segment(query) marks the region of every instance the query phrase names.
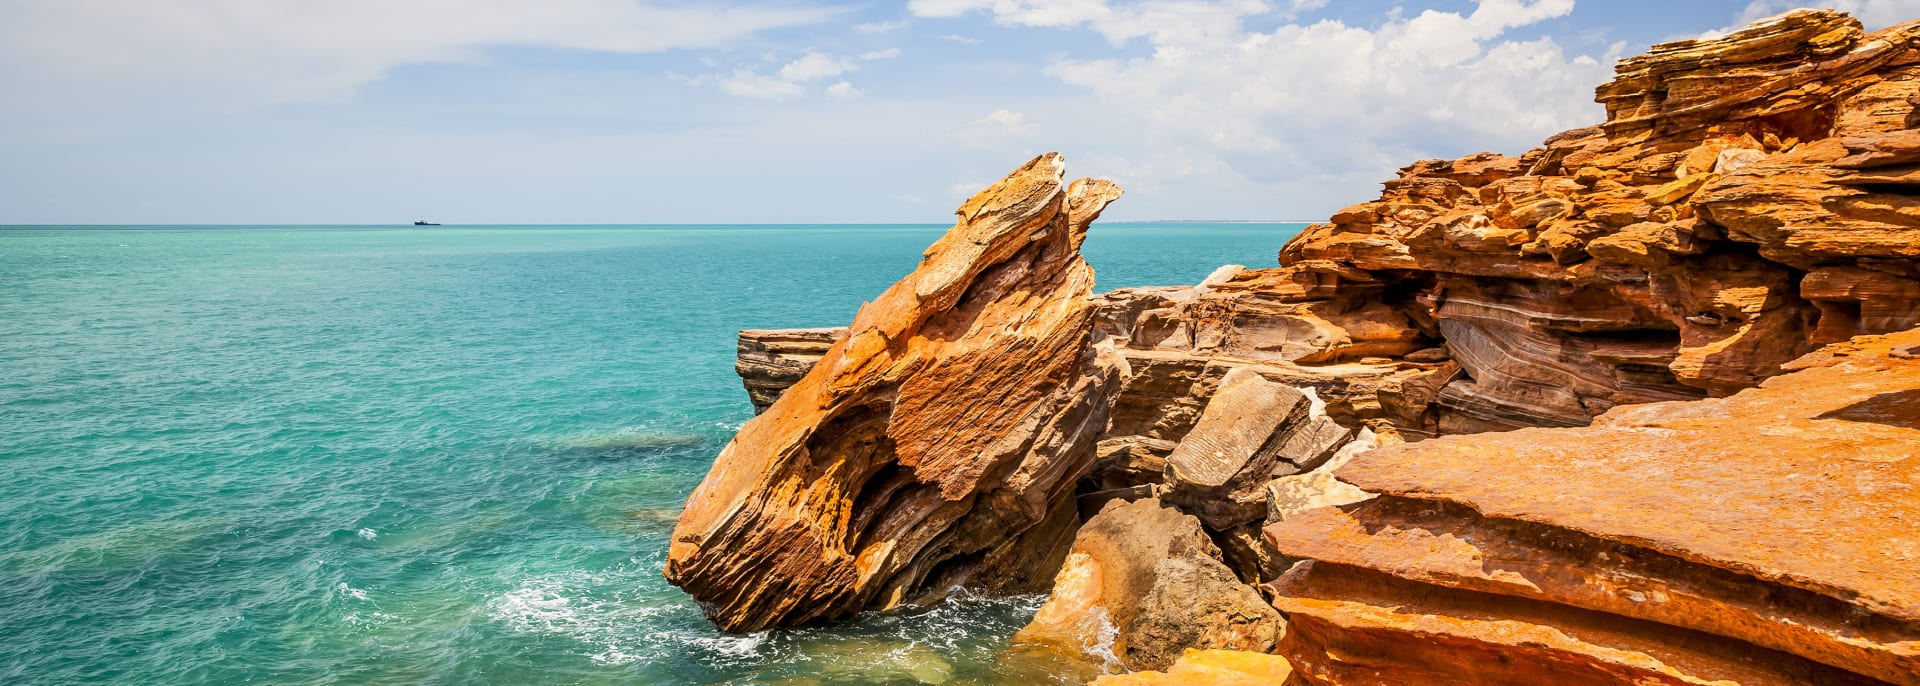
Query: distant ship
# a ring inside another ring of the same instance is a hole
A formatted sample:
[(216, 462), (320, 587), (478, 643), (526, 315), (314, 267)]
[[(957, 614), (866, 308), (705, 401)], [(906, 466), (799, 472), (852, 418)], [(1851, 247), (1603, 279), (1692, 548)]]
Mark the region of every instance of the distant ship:
[(438, 226), (441, 224), (426, 221), (422, 219), (423, 220), (417, 220), (413, 222), (413, 225), (418, 226)]

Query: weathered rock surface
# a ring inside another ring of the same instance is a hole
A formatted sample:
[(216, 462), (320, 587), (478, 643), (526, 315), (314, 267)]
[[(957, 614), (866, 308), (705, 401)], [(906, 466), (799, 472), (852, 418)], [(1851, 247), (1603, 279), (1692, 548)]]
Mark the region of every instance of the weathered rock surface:
[(918, 269), (861, 309), (845, 338), (833, 344), (804, 377), (740, 430), (691, 497), (672, 537), (665, 576), (700, 600), (709, 617), (724, 630), (743, 631), (820, 621), (937, 597), (955, 585), (991, 590), (1040, 590), (1052, 578), (1075, 522), (1073, 487), (1093, 462), (1096, 435), (1106, 423), (1107, 400), (1124, 363), (1093, 336), (1092, 275), (1078, 251), (1088, 226), (1120, 189), (1102, 181), (1063, 182), (1060, 155), (1040, 156), (961, 206), (958, 224), (928, 250)]
[(1269, 652), (1284, 630), (1280, 615), (1221, 562), (1219, 551), (1197, 519), (1152, 499), (1112, 502), (1081, 527), (1045, 605), (1015, 638), (1017, 642), (1045, 644), (1095, 660), (1113, 660), (1126, 669), (1167, 669), (1187, 648), (1215, 648)]
[[(1166, 475), (1171, 487), (1166, 499), (1197, 515), (1214, 530), (1223, 530), (1259, 518), (1266, 509), (1263, 488), (1277, 467), (1298, 471), (1283, 455), (1295, 435), (1312, 433), (1308, 420), (1312, 406), (1306, 395), (1289, 385), (1263, 377), (1252, 367), (1239, 367), (1225, 375), (1194, 426), (1166, 458)], [(1311, 448), (1296, 448), (1295, 453), (1303, 453)], [(1298, 442), (1312, 441), (1310, 436)]]
[[(1310, 683), (1920, 683), (1915, 529), (1920, 382), (1903, 365), (1920, 356), (1919, 333), (1872, 339), (1920, 324), (1920, 22), (1869, 34), (1843, 13), (1798, 10), (1716, 39), (1668, 43), (1624, 62), (1598, 94), (1608, 121), (1555, 136), (1518, 157), (1488, 153), (1410, 164), (1375, 200), (1345, 209), (1285, 245), (1277, 268), (1223, 267), (1197, 284), (1096, 294), (1073, 248), (1096, 206), (1025, 169), (963, 207), (961, 222), (912, 276), (874, 302), (809, 372), (800, 373), (820, 333), (743, 333), (741, 374), (757, 398), (781, 397), (730, 446), (682, 518), (668, 569), (729, 629), (794, 624), (927, 598), (956, 583), (987, 589), (1043, 588), (1082, 519), (1151, 501), (1176, 506), (1207, 546), (1184, 583), (1212, 584), (1221, 569), (1265, 583), (1295, 624), (1283, 647)], [(1027, 638), (1064, 644), (1100, 640), (1090, 617), (1113, 614), (1098, 574), (1129, 556), (1076, 552)], [(1150, 645), (1158, 667), (1215, 630), (1191, 628)], [(1131, 582), (1134, 615), (1153, 584)], [(1118, 534), (1081, 531), (1079, 540), (1121, 540)]]
[(846, 332), (845, 327), (771, 330), (741, 330), (735, 371), (740, 377), (757, 414), (764, 412), (787, 388), (797, 383)]
[(1281, 648), (1303, 682), (1314, 684), (1393, 686), (1407, 684), (1612, 686), (1617, 684), (1708, 685), (1864, 685), (1878, 682), (1850, 672), (1724, 638), (1670, 626), (1550, 604), (1434, 586), (1407, 584), (1373, 572), (1308, 560), (1271, 585), (1275, 606), (1288, 614), (1290, 627)]
[(1189, 649), (1164, 672), (1150, 671), (1101, 676), (1090, 683), (1099, 686), (1277, 686), (1287, 682), (1292, 673), (1291, 665), (1284, 657), (1254, 652), (1214, 649)]
[(1517, 158), (1487, 153), (1450, 161), (1426, 160), (1404, 168), (1379, 200), (1345, 209), (1291, 241), (1282, 252), (1289, 305), (1326, 313), (1360, 305), (1396, 309), (1429, 340), (1440, 340), (1462, 372), (1441, 390), (1428, 429), (1441, 433), (1583, 424), (1615, 405), (1731, 394), (1778, 373), (1780, 365), (1822, 344), (1858, 335), (1902, 330), (1920, 322), (1920, 242), (1913, 237), (1920, 228), (1920, 139), (1913, 134), (1920, 83), (1920, 25), (1908, 24), (1866, 35), (1855, 20), (1837, 12), (1800, 10), (1720, 38), (1664, 44), (1619, 64), (1617, 79), (1598, 90), (1610, 116), (1603, 126), (1563, 133)]
[[(1512, 643), (1509, 620), (1565, 632), (1572, 622), (1647, 622), (1717, 637), (1712, 642), (1684, 641), (1728, 661), (1777, 652), (1892, 683), (1920, 684), (1920, 507), (1920, 361), (1895, 352), (1920, 348), (1920, 329), (1831, 345), (1786, 366), (1794, 371), (1727, 398), (1618, 407), (1586, 428), (1542, 429), (1443, 438), (1361, 454), (1337, 475), (1382, 499), (1301, 513), (1266, 527), (1268, 539), (1281, 554), (1335, 567), (1305, 574), (1342, 580), (1274, 583), (1275, 601), (1305, 638), (1287, 647), (1297, 666), (1326, 683), (1354, 683), (1346, 666), (1309, 669), (1307, 663), (1358, 665), (1347, 642), (1364, 641), (1405, 664), (1441, 659), (1458, 669), (1495, 668)], [(1622, 650), (1673, 665), (1650, 645), (1635, 648), (1583, 639), (1606, 650), (1564, 647), (1588, 660), (1612, 665)], [(1415, 658), (1433, 621), (1446, 623), (1454, 654)], [(1454, 607), (1415, 611), (1401, 601), (1443, 596), (1469, 603), (1470, 622)], [(1737, 683), (1817, 683), (1818, 669), (1783, 675), (1746, 677)], [(1730, 678), (1680, 668), (1690, 678)]]

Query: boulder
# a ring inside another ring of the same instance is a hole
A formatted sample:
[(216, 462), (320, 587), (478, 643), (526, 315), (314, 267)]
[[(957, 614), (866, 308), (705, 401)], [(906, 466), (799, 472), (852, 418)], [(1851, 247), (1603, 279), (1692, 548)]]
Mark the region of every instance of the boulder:
[(1215, 648), (1269, 652), (1285, 629), (1282, 618), (1253, 588), (1243, 584), (1220, 560), (1220, 553), (1197, 519), (1151, 498), (1111, 502), (1080, 529), (1047, 601), (1015, 638), (1016, 642), (1045, 645), (1089, 661), (1108, 664), (1109, 670), (1166, 669), (1189, 648)]

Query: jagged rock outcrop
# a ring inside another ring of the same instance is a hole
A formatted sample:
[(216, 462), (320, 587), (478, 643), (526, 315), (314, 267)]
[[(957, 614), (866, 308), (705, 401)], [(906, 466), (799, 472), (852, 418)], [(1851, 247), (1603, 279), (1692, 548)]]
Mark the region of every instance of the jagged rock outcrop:
[(956, 225), (928, 250), (918, 269), (861, 309), (846, 335), (764, 413), (745, 424), (689, 499), (672, 537), (665, 575), (700, 601), (708, 616), (724, 630), (745, 631), (845, 617), (858, 611), (938, 598), (953, 586), (1029, 591), (1047, 588), (1076, 526), (1073, 489), (1094, 459), (1095, 436), (1106, 423), (1108, 399), (1125, 363), (1093, 336), (1092, 272), (1078, 254), (1088, 226), (1121, 191), (1103, 180), (1064, 183), (1062, 157), (1047, 153), (965, 202)]
[(1615, 405), (1728, 394), (1778, 373), (1780, 365), (1822, 344), (1858, 335), (1900, 330), (1920, 323), (1920, 240), (1920, 137), (1914, 136), (1916, 93), (1920, 93), (1920, 25), (1908, 24), (1866, 35), (1851, 16), (1802, 9), (1717, 39), (1670, 43), (1619, 63), (1617, 79), (1598, 90), (1610, 116), (1602, 126), (1566, 132), (1518, 157), (1486, 153), (1450, 161), (1426, 160), (1404, 168), (1379, 200), (1347, 208), (1288, 243), (1281, 256), (1285, 278), (1300, 285), (1290, 304), (1320, 303), (1323, 310), (1384, 303), (1444, 345), (1463, 373), (1440, 390), (1429, 429), (1441, 433), (1585, 423)]
[(846, 327), (769, 330), (740, 330), (735, 371), (740, 376), (756, 414), (764, 412), (786, 389), (799, 382), (836, 341), (845, 336)]
[[(781, 397), (730, 446), (680, 522), (668, 571), (730, 629), (792, 624), (935, 596), (953, 582), (995, 589), (1043, 588), (1080, 519), (1150, 503), (1174, 505), (1240, 582), (1263, 582), (1293, 625), (1280, 647), (1298, 666), (1292, 680), (1323, 684), (1920, 683), (1914, 597), (1915, 451), (1918, 334), (1859, 339), (1920, 326), (1920, 22), (1868, 34), (1845, 14), (1801, 9), (1716, 39), (1670, 43), (1620, 63), (1616, 79), (1598, 89), (1608, 121), (1558, 135), (1518, 157), (1488, 153), (1408, 165), (1377, 200), (1346, 208), (1285, 245), (1277, 269), (1222, 268), (1196, 285), (1090, 292), (1083, 263), (1042, 246), (1085, 229), (1078, 203), (982, 214), (978, 197), (915, 274), (870, 306), (811, 371), (783, 331), (743, 336), (741, 373), (756, 394)], [(1050, 607), (1105, 608), (1087, 577), (1091, 555), (1068, 564)], [(1163, 659), (1220, 635), (1205, 624), (1153, 649)], [(1072, 621), (1037, 621), (1028, 638), (1071, 642)], [(1027, 169), (980, 197), (1026, 196)], [(919, 282), (953, 279), (963, 296), (917, 295)], [(1079, 229), (1026, 235), (1002, 225), (1064, 223)]]
[(1119, 662), (1116, 666), (1134, 670), (1167, 668), (1189, 648), (1218, 648), (1260, 652), (1270, 651), (1284, 629), (1280, 615), (1220, 561), (1220, 553), (1195, 517), (1151, 499), (1110, 502), (1080, 529), (1049, 597), (1029, 624), (1015, 638), (1016, 642), (1046, 644), (1086, 659)]
[(1368, 673), (1454, 673), (1462, 684), (1541, 684), (1544, 664), (1563, 670), (1555, 683), (1612, 683), (1629, 675), (1656, 683), (1704, 683), (1723, 679), (1745, 684), (1870, 683), (1920, 684), (1920, 453), (1920, 334), (1918, 330), (1833, 344), (1786, 366), (1792, 372), (1726, 398), (1627, 406), (1603, 414), (1591, 427), (1449, 437), (1372, 451), (1338, 471), (1339, 478), (1383, 497), (1352, 505), (1308, 511), (1267, 527), (1266, 535), (1279, 554), (1309, 560), (1269, 587), (1293, 627), (1284, 650), (1311, 682), (1330, 684), (1382, 683)]

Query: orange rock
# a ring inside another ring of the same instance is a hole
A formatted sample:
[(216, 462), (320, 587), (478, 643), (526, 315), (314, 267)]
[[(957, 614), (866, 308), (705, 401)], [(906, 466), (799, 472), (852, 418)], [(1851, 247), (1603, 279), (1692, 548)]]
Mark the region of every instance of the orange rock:
[[(1585, 423), (1616, 404), (1738, 392), (1780, 372), (1780, 366), (1820, 344), (1920, 323), (1920, 227), (1920, 109), (1920, 21), (1866, 34), (1855, 19), (1832, 10), (1796, 10), (1715, 39), (1672, 42), (1620, 62), (1615, 79), (1596, 91), (1609, 116), (1603, 126), (1566, 132), (1517, 158), (1486, 154), (1414, 163), (1386, 184), (1378, 200), (1351, 207), (1300, 234), (1282, 250), (1281, 261), (1293, 282), (1316, 283), (1304, 273), (1341, 274), (1334, 288), (1276, 298), (1275, 308), (1310, 304), (1314, 315), (1347, 331), (1366, 330), (1351, 317), (1368, 318), (1442, 340), (1463, 373), (1445, 386), (1423, 420), (1442, 433)], [(1311, 364), (1362, 347), (1323, 333), (1329, 327), (1301, 327), (1292, 361)], [(1854, 279), (1862, 288), (1837, 287), (1838, 279)], [(1381, 355), (1404, 355), (1413, 349), (1382, 349)], [(1326, 313), (1353, 312), (1345, 321)]]
[(1783, 651), (1897, 683), (1909, 683), (1920, 670), (1920, 644), (1895, 625), (1852, 610), (1840, 601), (1788, 586), (1764, 583), (1735, 573), (1562, 528), (1508, 519), (1485, 518), (1467, 508), (1439, 502), (1383, 497), (1356, 506), (1311, 510), (1270, 528), (1273, 545), (1281, 554), (1381, 572), (1406, 581), (1536, 600), (1704, 631)]
[(1133, 670), (1167, 668), (1189, 648), (1218, 648), (1269, 652), (1285, 628), (1282, 619), (1251, 587), (1242, 584), (1220, 560), (1220, 553), (1196, 519), (1151, 498), (1129, 502), (1111, 502), (1081, 528), (1046, 603), (1014, 639), (1019, 643), (1047, 645), (1082, 659)]
[[(1618, 406), (1587, 427), (1457, 436), (1382, 448), (1361, 455), (1336, 472), (1338, 478), (1384, 498), (1300, 513), (1269, 525), (1264, 534), (1279, 554), (1338, 566), (1273, 583), (1276, 605), (1290, 616), (1289, 654), (1305, 676), (1327, 683), (1371, 683), (1363, 667), (1506, 675), (1461, 683), (1528, 683), (1509, 666), (1575, 655), (1600, 667), (1622, 664), (1625, 636), (1642, 642), (1628, 651), (1651, 657), (1689, 679), (1732, 679), (1739, 683), (1841, 683), (1824, 667), (1805, 667), (1774, 652), (1896, 684), (1920, 685), (1920, 538), (1911, 534), (1920, 516), (1920, 335), (1920, 329), (1832, 344), (1787, 366), (1791, 372), (1726, 398)], [(1769, 666), (1770, 673), (1734, 678), (1682, 666), (1705, 659)], [(1457, 648), (1446, 654), (1425, 652), (1434, 631)], [(1521, 657), (1535, 643), (1559, 652)], [(1666, 648), (1690, 651), (1684, 659), (1659, 656)], [(1666, 635), (1632, 622), (1657, 622)]]
[(1093, 462), (1095, 437), (1106, 423), (1107, 399), (1123, 365), (1109, 347), (1093, 345), (1092, 273), (1077, 252), (1089, 225), (1120, 190), (1104, 181), (1063, 182), (1061, 156), (1047, 153), (963, 204), (959, 223), (929, 249), (918, 269), (862, 309), (845, 336), (763, 414), (746, 423), (690, 498), (672, 538), (665, 575), (695, 597), (721, 629), (745, 631), (824, 620), (936, 597), (955, 586), (1036, 591), (1050, 581), (1074, 524), (1072, 485)]
[(1146, 671), (1127, 674), (1101, 676), (1090, 683), (1096, 686), (1277, 686), (1287, 682), (1292, 673), (1291, 665), (1284, 657), (1253, 652), (1213, 649), (1203, 650), (1189, 649), (1165, 672)]
[(1875, 680), (1792, 656), (1685, 629), (1544, 603), (1406, 582), (1377, 573), (1311, 561), (1302, 563), (1268, 587), (1276, 594), (1274, 604), (1289, 616), (1289, 629), (1280, 650), (1294, 666), (1296, 677), (1306, 683), (1333, 686), (1398, 686), (1408, 684), (1444, 684), (1464, 686), (1612, 686), (1617, 684), (1715, 686), (1866, 686)]
[(739, 335), (736, 372), (741, 378), (757, 414), (765, 411), (781, 393), (804, 377), (834, 343), (845, 336), (846, 328), (823, 328), (772, 330), (742, 330)]

